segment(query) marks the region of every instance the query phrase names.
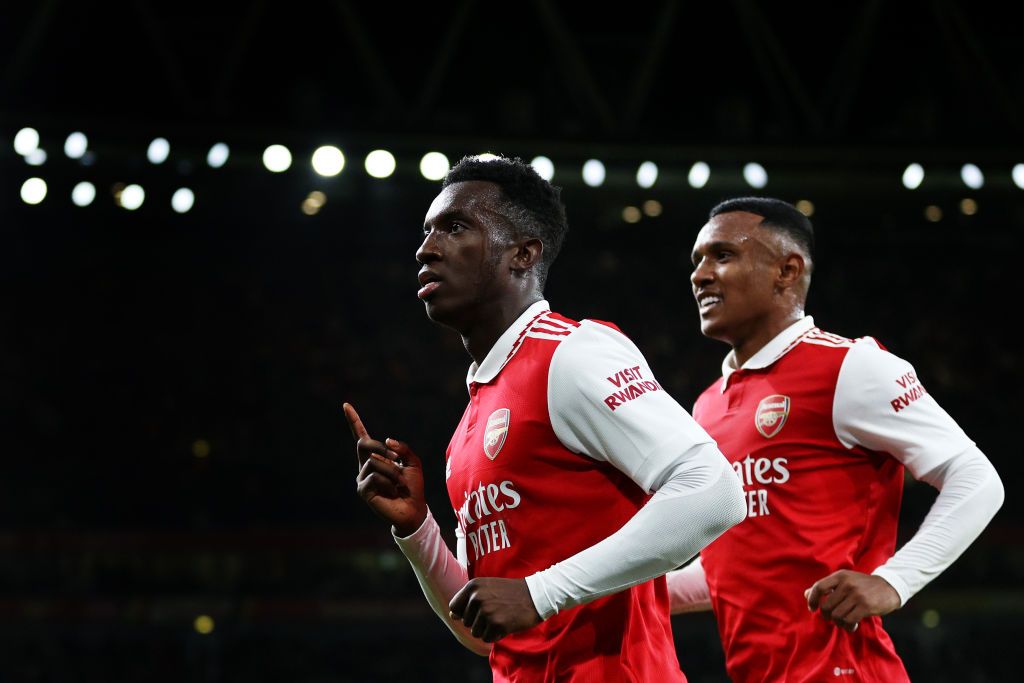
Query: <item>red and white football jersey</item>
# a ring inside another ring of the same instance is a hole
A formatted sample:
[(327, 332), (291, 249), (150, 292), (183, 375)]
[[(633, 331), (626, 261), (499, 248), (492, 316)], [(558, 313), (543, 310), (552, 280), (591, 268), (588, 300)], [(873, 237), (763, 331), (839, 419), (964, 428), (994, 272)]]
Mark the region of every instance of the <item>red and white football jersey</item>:
[(734, 681), (876, 681), (880, 683), (909, 680), (879, 617), (864, 619), (852, 634), (808, 611), (803, 592), (816, 581), (842, 568), (871, 573), (893, 556), (905, 465), (919, 475), (974, 444), (926, 392), (911, 366), (867, 338), (853, 341), (819, 330), (809, 316), (791, 326), (736, 370), (729, 354), (721, 377), (697, 399), (693, 416), (717, 442), (746, 488), (747, 518), (701, 552), (702, 560), (726, 656), (727, 671)]
[[(458, 556), (470, 576), (525, 578), (575, 554), (612, 535), (644, 505), (660, 472), (689, 445), (709, 444), (710, 438), (655, 380), (640, 351), (612, 325), (591, 321), (576, 322), (549, 311), (544, 301), (531, 306), (499, 340), (479, 367), (471, 366), (468, 381), (470, 401), (447, 450), (447, 487), (458, 522)], [(558, 613), (528, 631), (509, 636), (494, 644), (490, 659), (495, 681), (686, 681), (678, 666), (671, 630), (665, 581), (663, 577)]]

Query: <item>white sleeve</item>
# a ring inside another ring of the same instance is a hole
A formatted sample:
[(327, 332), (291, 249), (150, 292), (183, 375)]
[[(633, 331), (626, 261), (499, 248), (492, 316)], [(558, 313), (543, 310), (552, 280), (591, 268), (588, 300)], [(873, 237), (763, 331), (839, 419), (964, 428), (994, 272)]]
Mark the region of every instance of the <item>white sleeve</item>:
[[(561, 611), (625, 589), (662, 575), (687, 561), (732, 526), (743, 520), (746, 512), (741, 484), (714, 444), (704, 444), (680, 459), (670, 471), (668, 480), (640, 510), (620, 529), (600, 542), (547, 569), (525, 578), (538, 615), (545, 619)], [(710, 460), (709, 466), (694, 470), (688, 461), (693, 459)]]
[(670, 613), (674, 615), (690, 612), (711, 610), (710, 592), (700, 556), (688, 565), (678, 570), (669, 572), (666, 576), (670, 605)]
[(406, 537), (394, 537), (397, 544), (409, 561), (428, 602), (435, 612), (463, 645), (475, 653), (484, 656), (490, 655), (491, 645), (473, 637), (461, 621), (453, 621), (449, 616), (449, 602), (468, 581), (464, 532), (456, 528), (459, 558), (454, 557), (443, 539), (436, 521), (428, 509), (428, 515), (418, 530)]
[(990, 462), (979, 449), (973, 446), (962, 453), (949, 459), (930, 472), (924, 474), (921, 479), (938, 488), (940, 492), (916, 534), (891, 558), (873, 572), (887, 581), (899, 593), (901, 606), (929, 582), (947, 568), (976, 538), (992, 518), (1004, 501), (1004, 491), (1001, 480)]
[(858, 341), (846, 356), (837, 381), (833, 417), (837, 437), (848, 448), (858, 445), (876, 451), (886, 452), (901, 462), (915, 478), (935, 486), (940, 492), (919, 530), (895, 555), (873, 572), (891, 584), (900, 597), (901, 605), (952, 563), (981, 532), (1001, 505), (1004, 495), (1002, 484), (992, 465), (972, 441), (926, 390), (909, 363), (878, 347), (874, 341), (868, 338)]
[[(570, 450), (613, 465), (625, 473), (645, 491), (654, 491), (684, 454), (702, 444), (714, 443), (712, 439), (680, 405), (658, 384), (641, 352), (625, 335), (605, 325), (585, 320), (578, 329), (558, 346), (549, 365), (548, 401), (551, 424), (558, 439)], [(697, 468), (704, 461), (697, 459), (692, 464)], [(725, 462), (723, 456), (709, 462)]]
[(833, 423), (838, 438), (848, 449), (858, 445), (871, 450), (889, 453), (898, 460), (918, 479), (950, 458), (975, 445), (957, 424), (938, 404), (922, 385), (910, 363), (882, 349), (869, 337), (856, 342), (846, 356), (838, 376), (833, 409)]

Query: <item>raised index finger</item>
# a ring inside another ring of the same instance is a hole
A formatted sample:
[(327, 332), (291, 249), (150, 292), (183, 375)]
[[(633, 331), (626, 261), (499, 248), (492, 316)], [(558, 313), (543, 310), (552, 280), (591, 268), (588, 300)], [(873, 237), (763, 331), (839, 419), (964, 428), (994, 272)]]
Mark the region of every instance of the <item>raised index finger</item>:
[(352, 405), (347, 402), (343, 404), (343, 409), (353, 437), (357, 441), (363, 438), (370, 438), (358, 414)]

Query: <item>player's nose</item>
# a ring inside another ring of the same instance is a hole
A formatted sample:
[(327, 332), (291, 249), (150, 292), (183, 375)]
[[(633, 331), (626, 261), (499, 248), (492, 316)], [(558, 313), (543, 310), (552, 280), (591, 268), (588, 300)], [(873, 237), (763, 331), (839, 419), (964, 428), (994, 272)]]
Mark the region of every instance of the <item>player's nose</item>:
[(433, 229), (425, 234), (423, 241), (417, 250), (415, 256), (417, 262), (424, 265), (441, 259), (441, 254), (440, 248)]

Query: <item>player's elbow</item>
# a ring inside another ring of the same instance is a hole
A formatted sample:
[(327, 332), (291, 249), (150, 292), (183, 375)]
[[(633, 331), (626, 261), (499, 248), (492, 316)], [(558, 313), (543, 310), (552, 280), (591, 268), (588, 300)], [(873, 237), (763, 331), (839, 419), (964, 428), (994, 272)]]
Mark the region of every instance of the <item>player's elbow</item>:
[(705, 520), (705, 533), (708, 538), (708, 543), (722, 535), (729, 529), (744, 520), (746, 516), (746, 501), (742, 485), (732, 472), (731, 468), (727, 468), (719, 481), (715, 486), (717, 490), (714, 503), (710, 507), (711, 513)]

